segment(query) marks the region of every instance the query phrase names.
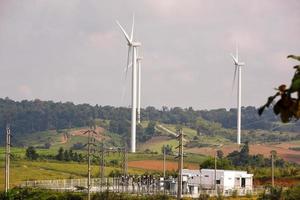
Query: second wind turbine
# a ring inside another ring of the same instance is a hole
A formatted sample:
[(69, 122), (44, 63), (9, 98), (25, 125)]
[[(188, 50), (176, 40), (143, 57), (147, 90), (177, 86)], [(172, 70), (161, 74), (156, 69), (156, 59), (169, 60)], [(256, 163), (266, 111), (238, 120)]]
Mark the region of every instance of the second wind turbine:
[(241, 62), (239, 62), (238, 49), (237, 45), (236, 48), (236, 54), (234, 57), (231, 53), (231, 56), (234, 62), (235, 68), (233, 83), (234, 84), (237, 70), (238, 72), (238, 81), (237, 98), (237, 144), (240, 145), (241, 143), (241, 97), (242, 89), (241, 84), (242, 80), (241, 73), (241, 67), (245, 65), (245, 63)]
[(127, 41), (128, 45), (128, 53), (126, 70), (126, 74), (127, 76), (127, 72), (130, 65), (129, 60), (130, 62), (130, 55), (132, 52), (132, 103), (131, 122), (131, 152), (136, 152), (136, 122), (137, 94), (137, 48), (142, 45), (141, 44), (140, 42), (136, 42), (133, 40), (134, 28), (134, 17), (133, 15), (133, 20), (130, 38), (124, 29), (117, 20), (117, 23), (122, 31)]

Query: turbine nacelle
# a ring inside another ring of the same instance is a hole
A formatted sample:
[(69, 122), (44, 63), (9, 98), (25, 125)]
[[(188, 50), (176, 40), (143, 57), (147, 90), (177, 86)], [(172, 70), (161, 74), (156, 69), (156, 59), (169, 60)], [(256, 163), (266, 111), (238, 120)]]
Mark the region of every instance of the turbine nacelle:
[(239, 64), (238, 62), (238, 66), (245, 66), (245, 63), (244, 62), (240, 62)]
[(243, 62), (239, 62), (238, 59), (238, 54), (236, 57), (231, 54), (229, 55), (232, 57), (233, 61), (236, 66), (243, 66), (246, 64)]
[(142, 46), (141, 45), (141, 43), (139, 42), (133, 42), (132, 41), (131, 46), (138, 47)]

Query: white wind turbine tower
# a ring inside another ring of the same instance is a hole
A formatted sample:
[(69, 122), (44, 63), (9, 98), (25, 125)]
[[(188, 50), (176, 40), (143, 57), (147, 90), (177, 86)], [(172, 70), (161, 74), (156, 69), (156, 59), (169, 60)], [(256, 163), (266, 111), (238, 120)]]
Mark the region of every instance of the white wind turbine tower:
[(130, 63), (129, 65), (130, 55), (132, 51), (132, 97), (132, 101), (131, 126), (131, 152), (135, 152), (136, 150), (136, 111), (137, 101), (136, 103), (137, 97), (136, 99), (137, 93), (137, 72), (136, 68), (137, 60), (137, 47), (141, 46), (141, 43), (133, 41), (134, 23), (134, 17), (133, 15), (133, 20), (130, 38), (124, 29), (120, 24), (118, 21), (116, 21), (123, 33), (127, 41), (128, 45), (128, 53), (126, 71), (126, 75), (127, 77), (127, 73)]
[(237, 144), (240, 145), (241, 143), (241, 96), (242, 90), (241, 81), (242, 83), (241, 70), (243, 68), (240, 68), (246, 64), (242, 62), (239, 62), (238, 49), (237, 45), (236, 47), (236, 54), (234, 57), (231, 53), (231, 56), (234, 62), (235, 68), (233, 83), (234, 84), (237, 70), (238, 72), (238, 80), (237, 97)]
[(139, 124), (141, 121), (140, 111), (141, 107), (141, 64), (142, 58), (143, 57), (139, 56), (137, 58), (137, 74), (138, 78), (137, 81), (138, 79), (137, 90), (137, 120)]

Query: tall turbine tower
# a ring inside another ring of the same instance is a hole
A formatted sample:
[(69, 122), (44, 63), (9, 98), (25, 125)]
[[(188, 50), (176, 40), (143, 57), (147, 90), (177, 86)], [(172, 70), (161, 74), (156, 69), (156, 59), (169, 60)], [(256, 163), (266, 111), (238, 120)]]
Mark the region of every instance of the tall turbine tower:
[(143, 57), (139, 56), (137, 58), (137, 74), (138, 78), (137, 93), (138, 93), (137, 96), (137, 120), (139, 124), (141, 121), (140, 108), (141, 110), (141, 64), (142, 58)]
[(239, 62), (238, 49), (237, 45), (236, 48), (236, 56), (233, 56), (231, 53), (231, 56), (234, 62), (235, 68), (233, 84), (235, 81), (236, 73), (238, 70), (238, 80), (237, 97), (237, 144), (240, 145), (241, 143), (241, 95), (242, 91), (241, 84), (242, 79), (241, 74), (241, 67), (245, 65), (245, 63), (241, 62)]
[(128, 45), (128, 53), (126, 71), (126, 76), (130, 64), (129, 63), (131, 51), (132, 49), (132, 57), (131, 55), (132, 61), (132, 104), (131, 123), (131, 152), (135, 152), (136, 150), (136, 113), (137, 101), (136, 103), (137, 97), (137, 72), (136, 68), (137, 60), (137, 48), (142, 44), (133, 40), (134, 24), (134, 17), (133, 15), (133, 20), (130, 38), (124, 29), (117, 20), (117, 23), (122, 31), (127, 41)]

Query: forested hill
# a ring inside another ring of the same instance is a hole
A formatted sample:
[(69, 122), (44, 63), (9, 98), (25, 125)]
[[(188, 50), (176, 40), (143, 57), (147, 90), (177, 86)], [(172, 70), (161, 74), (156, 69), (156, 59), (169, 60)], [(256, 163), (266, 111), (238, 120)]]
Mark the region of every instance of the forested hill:
[[(35, 100), (33, 101), (24, 100), (19, 102), (8, 98), (2, 99), (0, 97), (0, 118), (1, 132), (3, 133), (7, 122), (11, 123), (11, 128), (15, 134), (21, 134), (47, 130), (52, 129), (60, 129), (87, 126), (92, 119), (106, 119), (112, 121), (125, 122), (129, 120), (131, 115), (130, 108), (106, 106), (92, 106), (88, 104), (83, 104), (75, 105), (74, 103), (70, 102), (63, 103), (59, 102)], [(177, 107), (172, 108), (164, 107), (161, 109), (157, 109), (153, 107), (148, 107), (141, 110), (141, 114), (142, 120), (158, 121), (170, 124), (181, 124), (190, 125), (194, 123), (197, 119), (202, 118), (208, 121), (216, 122), (226, 128), (236, 128), (236, 109), (196, 110), (189, 108), (185, 108), (185, 109)], [(282, 126), (277, 117), (273, 114), (272, 110), (267, 110), (262, 117), (258, 116), (256, 108), (251, 106), (242, 108), (242, 125), (243, 129), (285, 130), (292, 131), (300, 131), (300, 122), (288, 125)]]

